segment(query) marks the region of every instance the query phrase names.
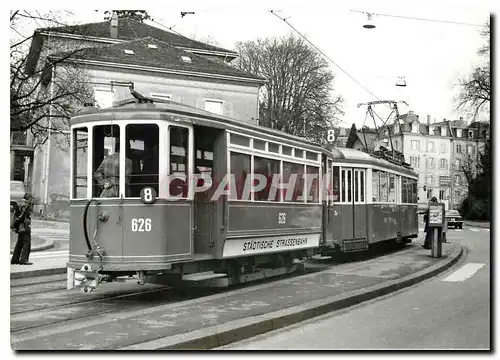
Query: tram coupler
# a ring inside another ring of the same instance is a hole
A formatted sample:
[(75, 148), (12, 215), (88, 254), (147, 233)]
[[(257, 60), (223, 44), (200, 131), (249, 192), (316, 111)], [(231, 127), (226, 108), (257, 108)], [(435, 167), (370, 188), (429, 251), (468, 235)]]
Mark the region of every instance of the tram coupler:
[(85, 264), (78, 270), (68, 267), (67, 270), (67, 289), (80, 288), (83, 293), (89, 293), (93, 291), (103, 279), (106, 276), (99, 274), (99, 270), (95, 269), (94, 270), (90, 264)]

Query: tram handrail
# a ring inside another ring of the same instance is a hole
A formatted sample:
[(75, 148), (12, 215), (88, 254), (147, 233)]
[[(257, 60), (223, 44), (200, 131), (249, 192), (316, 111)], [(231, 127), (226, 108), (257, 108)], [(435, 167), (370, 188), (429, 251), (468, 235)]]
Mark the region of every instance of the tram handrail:
[(92, 199), (88, 200), (84, 210), (83, 217), (83, 224), (84, 236), (89, 252), (88, 250), (87, 257), (89, 257), (92, 253), (92, 249), (88, 236), (87, 223), (88, 209), (91, 203), (95, 201), (97, 204), (97, 200), (90, 198)]

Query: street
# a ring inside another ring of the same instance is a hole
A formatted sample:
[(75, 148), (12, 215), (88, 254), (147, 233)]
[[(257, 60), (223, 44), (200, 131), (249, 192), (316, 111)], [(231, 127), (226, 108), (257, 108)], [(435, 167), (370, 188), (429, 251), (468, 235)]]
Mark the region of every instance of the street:
[(355, 350), (370, 349), (490, 349), (490, 234), (489, 229), (463, 227), (463, 230), (448, 230), (448, 242), (455, 242), (468, 248), (465, 259), (437, 277), (423, 282), (417, 285), (369, 302), (316, 318), (282, 329), (226, 346), (218, 349), (244, 350), (283, 349), (324, 349), (332, 350), (351, 349)]

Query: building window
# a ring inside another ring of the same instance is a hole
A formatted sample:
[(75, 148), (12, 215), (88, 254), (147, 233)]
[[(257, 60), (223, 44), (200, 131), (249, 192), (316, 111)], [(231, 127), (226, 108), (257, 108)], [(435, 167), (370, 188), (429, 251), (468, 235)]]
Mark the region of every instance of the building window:
[(447, 160), (445, 159), (440, 159), (440, 169), (447, 169)]
[(417, 122), (413, 122), (412, 125), (412, 132), (414, 133), (418, 133), (419, 131), (419, 124)]
[(432, 196), (432, 189), (428, 189), (427, 192), (427, 199), (430, 199)]
[(445, 136), (447, 135), (446, 132), (446, 127), (442, 126), (444, 127), (441, 127), (441, 136)]
[(444, 200), (445, 198), (445, 190), (439, 190), (439, 198), (440, 200)]
[(474, 137), (474, 133), (473, 130), (469, 130), (469, 138), (473, 138)]
[(440, 152), (443, 153), (447, 152), (446, 151), (446, 144), (441, 144), (440, 148)]
[(222, 101), (210, 100), (206, 100), (205, 103), (205, 110), (216, 114), (222, 115), (223, 113), (223, 103)]
[(427, 160), (428, 168), (433, 169), (435, 166), (435, 161), (433, 157), (429, 157)]
[(455, 169), (460, 170), (461, 165), (461, 161), (462, 160), (458, 159), (456, 160), (455, 161)]
[(427, 144), (427, 151), (429, 152), (433, 152), (434, 150), (434, 142), (432, 141), (428, 141)]
[(474, 153), (474, 147), (472, 146), (468, 146), (467, 148), (467, 152), (469, 155), (473, 155)]
[(460, 144), (457, 144), (456, 148), (456, 152), (457, 154), (461, 154), (462, 152), (462, 148)]
[(427, 178), (426, 185), (432, 185), (434, 183), (434, 179), (432, 174), (428, 175)]
[(396, 141), (393, 142), (394, 146), (394, 149), (397, 150), (398, 146), (398, 142)]
[(455, 185), (460, 185), (460, 175), (455, 175)]
[(462, 129), (456, 129), (458, 139), (459, 138), (463, 137), (462, 136)]
[(414, 150), (420, 150), (420, 141), (418, 140), (411, 140), (411, 149)]
[(411, 156), (410, 159), (410, 164), (414, 167), (420, 167), (420, 159), (419, 157), (415, 157)]

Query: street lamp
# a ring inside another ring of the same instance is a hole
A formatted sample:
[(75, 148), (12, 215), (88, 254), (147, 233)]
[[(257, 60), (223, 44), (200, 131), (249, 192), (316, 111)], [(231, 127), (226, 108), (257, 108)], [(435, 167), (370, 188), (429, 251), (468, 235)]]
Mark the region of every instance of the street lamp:
[(377, 27), (373, 24), (372, 15), (373, 14), (367, 13), (367, 20), (365, 24), (364, 23), (363, 28), (369, 29), (373, 29)]

